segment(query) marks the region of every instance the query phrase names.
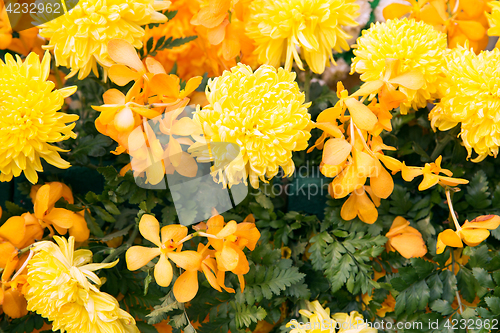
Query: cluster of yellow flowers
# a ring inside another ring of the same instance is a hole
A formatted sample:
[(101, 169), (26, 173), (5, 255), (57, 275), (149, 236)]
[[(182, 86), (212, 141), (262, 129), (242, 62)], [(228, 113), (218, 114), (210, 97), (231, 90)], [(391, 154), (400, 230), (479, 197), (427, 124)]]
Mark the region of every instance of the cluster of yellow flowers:
[(2, 143), (0, 150), (0, 181), (9, 181), (23, 172), (31, 183), (36, 184), (38, 180), (37, 171), (43, 171), (41, 159), (61, 169), (69, 168), (70, 164), (62, 159), (59, 154), (64, 149), (50, 144), (77, 137), (72, 130), (75, 126), (74, 122), (78, 119), (77, 115), (59, 112), (66, 98), (76, 92), (76, 86), (54, 90), (55, 84), (49, 80), (51, 55), (46, 52), (41, 63), (37, 54), (31, 53), (23, 62), (18, 55), (16, 60), (8, 53), (5, 58), (5, 63), (0, 60), (0, 136)]
[(97, 288), (104, 282), (93, 272), (98, 270), (115, 266), (119, 262), (97, 264), (92, 262), (92, 251), (83, 249), (75, 250), (75, 237), (63, 238), (55, 235), (56, 244), (50, 241), (37, 242), (31, 250), (33, 255), (28, 262), (26, 281), (28, 286), (25, 294), (29, 311), (33, 311), (52, 321), (52, 329), (70, 333), (84, 332), (107, 333), (139, 333), (134, 318), (129, 314), (120, 308), (117, 300), (109, 294), (102, 292)]
[[(185, 270), (178, 277), (173, 286), (173, 293), (178, 302), (188, 302), (194, 298), (198, 291), (198, 272), (202, 272), (211, 286), (220, 292), (221, 288), (228, 292), (235, 293), (234, 289), (225, 286), (225, 273), (229, 271), (237, 275), (243, 292), (245, 284), (243, 275), (249, 272), (249, 263), (243, 251), (245, 247), (253, 251), (260, 237), (260, 233), (255, 225), (253, 216), (249, 215), (242, 223), (237, 223), (233, 220), (226, 223), (221, 215), (215, 215), (206, 222), (195, 226), (196, 232), (188, 235), (188, 228), (181, 225), (167, 225), (160, 229), (159, 222), (151, 215), (143, 215), (139, 224), (140, 233), (146, 239), (158, 247), (153, 248), (138, 246), (131, 247), (126, 254), (127, 268), (133, 271), (143, 267), (156, 257), (161, 256), (154, 267), (154, 277), (159, 286), (168, 287), (173, 279), (173, 270), (169, 260), (173, 261), (179, 268)], [(186, 250), (182, 251), (183, 243), (196, 236), (207, 237), (208, 241), (207, 245), (199, 244), (197, 251)]]
[(290, 333), (313, 333), (317, 332), (358, 333), (377, 333), (378, 330), (369, 326), (364, 320), (362, 315), (355, 311), (349, 313), (336, 313), (331, 316), (329, 308), (322, 308), (324, 307), (316, 300), (312, 302), (306, 301), (306, 309), (299, 310), (300, 314), (308, 320), (300, 323), (295, 319), (286, 324), (286, 327), (291, 329)]
[(43, 238), (45, 228), (50, 229), (49, 237), (56, 237), (54, 229), (61, 235), (69, 233), (72, 239), (82, 243), (88, 239), (90, 233), (82, 212), (73, 212), (63, 208), (54, 207), (56, 202), (62, 198), (68, 203), (73, 204), (74, 200), (72, 192), (67, 185), (57, 182), (45, 183), (47, 184), (33, 186), (30, 195), (34, 204), (34, 213), (25, 213), (20, 216), (10, 217), (0, 228), (0, 268), (3, 268), (0, 293), (0, 302), (4, 312), (13, 318), (18, 318), (27, 314), (25, 297), (29, 291), (29, 286), (25, 268), (29, 258), (26, 251), (34, 243)]
[[(193, 118), (203, 129), (205, 135), (210, 142), (227, 142), (239, 144), (243, 158), (243, 162), (231, 166), (232, 170), (228, 170), (230, 175), (238, 174), (241, 169), (245, 170), (253, 187), (258, 188), (260, 179), (267, 183), (266, 177), (273, 178), (279, 171), (279, 167), (283, 168), (285, 175), (289, 176), (293, 174), (295, 169), (292, 159), (292, 151), (304, 150), (307, 146), (312, 126), (311, 117), (307, 110), (311, 103), (305, 103), (305, 97), (295, 81), (295, 73), (265, 65), (254, 71), (247, 65), (240, 64), (209, 82), (206, 93), (209, 104), (195, 113)], [(236, 178), (229, 183), (230, 186), (243, 180)], [(220, 176), (222, 182), (225, 176)]]
[(497, 7), (499, 2), (488, 0), (435, 0), (431, 1), (425, 0), (406, 0), (408, 4), (393, 3), (384, 8), (383, 14), (386, 19), (394, 19), (409, 14), (409, 18), (424, 22), (432, 26), (438, 31), (445, 33), (447, 36), (448, 47), (453, 48), (460, 46), (464, 46), (467, 42), (473, 50), (477, 53), (485, 49), (488, 44), (488, 38), (487, 29), (489, 28), (487, 17), (489, 9), (488, 5)]

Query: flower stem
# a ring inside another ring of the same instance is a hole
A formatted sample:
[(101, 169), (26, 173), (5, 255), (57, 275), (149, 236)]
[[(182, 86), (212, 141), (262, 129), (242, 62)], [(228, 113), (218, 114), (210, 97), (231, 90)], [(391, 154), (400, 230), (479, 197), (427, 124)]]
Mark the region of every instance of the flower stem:
[(459, 223), (456, 217), (455, 212), (453, 208), (450, 192), (447, 188), (446, 193), (447, 201), (451, 216), (455, 225), (457, 231), (461, 230), (460, 224)]
[(449, 142), (453, 140), (457, 133), (457, 131), (459, 127), (455, 127), (457, 128), (451, 130), (441, 141), (439, 141), (435, 148), (430, 157), (431, 161), (433, 161), (437, 159)]
[[(452, 274), (455, 275), (455, 261), (454, 250), (452, 249), (451, 248), (452, 266)], [(460, 297), (458, 290), (456, 290), (456, 296), (460, 311), (461, 314), (463, 311), (463, 310)]]
[(112, 262), (119, 256), (124, 252), (130, 248), (135, 240), (139, 232), (139, 227), (138, 229), (137, 223), (132, 233), (126, 243), (117, 248), (108, 255), (102, 262), (103, 263), (108, 263)]
[(310, 101), (310, 95), (311, 77), (311, 72), (309, 68), (305, 71), (305, 74), (304, 89), (305, 97), (305, 101), (306, 103)]

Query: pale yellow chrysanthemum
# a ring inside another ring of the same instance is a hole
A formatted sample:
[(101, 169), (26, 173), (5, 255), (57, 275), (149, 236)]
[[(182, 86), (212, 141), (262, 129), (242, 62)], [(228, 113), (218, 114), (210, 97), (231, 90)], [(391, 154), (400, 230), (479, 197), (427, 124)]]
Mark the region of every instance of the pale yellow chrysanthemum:
[(76, 75), (79, 71), (78, 78), (82, 79), (89, 75), (91, 70), (97, 75), (97, 62), (105, 68), (111, 66), (113, 62), (107, 52), (107, 44), (112, 39), (121, 39), (125, 40), (137, 48), (142, 47), (142, 40), (145, 32), (142, 26), (152, 23), (166, 22), (167, 18), (156, 10), (165, 10), (171, 3), (167, 1), (143, 0), (80, 0), (74, 8), (58, 18), (51, 20), (45, 17), (37, 18), (43, 22), (48, 21), (39, 26), (41, 36), (50, 39), (48, 49), (53, 50), (56, 60), (56, 64), (71, 68), (70, 77)]
[(405, 114), (410, 108), (418, 109), (426, 106), (428, 100), (438, 97), (439, 93), (439, 83), (442, 76), (442, 68), (444, 64), (443, 54), (447, 47), (447, 39), (446, 35), (436, 30), (430, 25), (419, 21), (404, 19), (389, 20), (385, 23), (372, 24), (371, 28), (362, 32), (362, 36), (358, 38), (354, 51), (355, 57), (352, 64), (352, 72), (360, 73), (362, 81), (367, 82), (381, 80), (388, 69), (386, 59), (398, 59), (399, 68), (392, 69), (393, 73), (398, 75), (413, 71), (421, 72), (425, 80), (425, 84), (419, 90), (413, 90), (400, 86), (399, 90), (407, 96), (408, 101), (401, 104), (401, 113)]
[(343, 26), (355, 26), (359, 24), (354, 20), (358, 15), (359, 6), (352, 0), (255, 0), (251, 5), (251, 12), (247, 27), (247, 35), (254, 40), (257, 46), (256, 52), (260, 63), (267, 64), (278, 67), (285, 61), (285, 69), (291, 70), (294, 59), (298, 66), (303, 71), (303, 67), (297, 47), (302, 55), (313, 72), (322, 74), (330, 61), (334, 62), (332, 49), (338, 52), (350, 49), (346, 39), (352, 38), (343, 30)]
[(63, 332), (74, 333), (139, 333), (133, 317), (119, 307), (117, 300), (110, 295), (100, 291), (95, 287), (101, 284), (99, 277), (93, 272), (100, 269), (113, 267), (118, 262), (103, 264), (92, 264), (92, 251), (83, 249), (74, 251), (74, 237), (67, 239), (57, 236), (53, 237), (58, 245), (48, 241), (36, 243), (32, 250), (34, 254), (28, 264), (28, 282), (29, 286), (25, 294), (29, 309), (52, 321), (52, 327), (54, 331), (59, 329)]
[[(234, 168), (244, 169), (249, 176), (251, 185), (257, 189), (259, 178), (263, 181), (276, 175), (281, 166), (287, 176), (291, 175), (295, 168), (292, 158), (292, 151), (307, 149), (311, 126), (310, 115), (307, 110), (311, 103), (304, 104), (305, 98), (295, 81), (295, 73), (265, 65), (253, 72), (248, 65), (239, 64), (228, 71), (224, 71), (223, 75), (209, 81), (206, 92), (209, 105), (194, 114), (194, 119), (199, 122), (211, 142), (227, 142), (239, 145), (242, 160), (236, 159)], [(229, 186), (238, 181), (228, 180)]]
[(477, 55), (470, 50), (463, 48), (453, 49), (446, 57), (447, 63), (445, 70), (446, 77), (443, 82), (444, 90), (444, 96), (429, 115), (433, 129), (438, 128), (443, 131), (449, 130), (461, 122), (461, 137), (470, 157), (473, 149), (478, 155), (472, 162), (479, 162), (489, 155), (497, 156), (500, 144), (500, 95), (499, 91), (500, 75), (498, 68), (500, 61), (500, 50), (484, 51)]
[[(488, 35), (491, 36), (500, 36), (500, 1), (489, 1), (488, 4), (491, 8), (491, 13), (486, 13), (486, 14), (490, 27), (488, 30)], [(495, 46), (498, 48), (500, 47), (500, 39)]]
[(47, 51), (41, 63), (38, 54), (30, 53), (24, 62), (17, 56), (16, 61), (9, 53), (5, 57), (5, 63), (0, 59), (0, 181), (9, 181), (23, 172), (29, 181), (34, 184), (38, 181), (37, 171), (43, 171), (40, 159), (42, 158), (50, 164), (62, 169), (68, 168), (70, 164), (62, 159), (59, 154), (62, 149), (49, 143), (59, 142), (77, 136), (72, 130), (76, 124), (67, 124), (75, 121), (80, 117), (76, 115), (59, 112), (64, 102), (64, 98), (70, 96), (76, 91), (76, 87), (69, 87), (54, 91), (55, 84), (49, 80), (51, 55)]

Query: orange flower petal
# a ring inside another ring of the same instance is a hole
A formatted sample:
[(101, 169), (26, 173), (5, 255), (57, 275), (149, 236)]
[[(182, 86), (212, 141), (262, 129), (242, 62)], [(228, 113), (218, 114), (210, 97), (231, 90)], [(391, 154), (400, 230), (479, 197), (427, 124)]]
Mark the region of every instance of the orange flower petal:
[(220, 269), (227, 271), (231, 271), (235, 269), (237, 267), (239, 259), (239, 255), (235, 248), (231, 247), (228, 243), (229, 242), (225, 242), (223, 246), (222, 251), (216, 253), (216, 258), (218, 266), (220, 266), (219, 270)]
[(494, 215), (485, 215), (477, 217), (473, 220), (469, 222), (467, 220), (462, 227), (462, 229), (475, 228), (483, 228), (493, 230), (499, 227), (500, 225), (500, 216)]
[(224, 238), (229, 236), (235, 233), (237, 229), (237, 223), (233, 220), (231, 221), (229, 221), (226, 225), (216, 236), (219, 238)]
[(407, 14), (411, 12), (411, 6), (403, 4), (397, 3), (392, 3), (384, 8), (383, 11), (383, 15), (386, 20), (400, 18)]
[(120, 65), (114, 65), (109, 68), (108, 73), (111, 80), (115, 83), (120, 86), (126, 86), (129, 82), (137, 80), (141, 77), (141, 73), (136, 72), (132, 70), (128, 67), (124, 65), (118, 64)]
[(154, 276), (157, 283), (159, 285), (163, 287), (168, 287), (170, 284), (172, 280), (173, 276), (173, 272), (171, 264), (168, 259), (166, 255), (162, 254), (161, 254), (158, 262), (155, 266), (154, 271)]
[(394, 78), (389, 81), (391, 83), (400, 85), (404, 87), (412, 90), (416, 90), (420, 89), (424, 86), (425, 82), (425, 80), (423, 74), (418, 71), (411, 71), (406, 73), (405, 73)]
[(385, 199), (389, 197), (393, 191), (394, 187), (394, 182), (391, 176), (387, 170), (377, 161), (379, 165), (378, 171), (378, 175), (374, 177), (370, 177), (370, 185), (373, 192), (377, 197)]
[(489, 237), (490, 233), (489, 230), (485, 229), (477, 229), (473, 228), (475, 229), (462, 229), (460, 232), (462, 239), (467, 245), (471, 246), (475, 246), (479, 244)]
[(168, 242), (168, 241), (172, 239), (176, 242), (181, 240), (185, 237), (187, 236), (188, 231), (187, 227), (182, 225), (175, 224), (173, 225), (168, 225), (161, 228), (161, 239), (162, 243)]
[(207, 264), (204, 263), (203, 262), (201, 266), (204, 274), (207, 279), (207, 280), (212, 287), (220, 292), (222, 291), (221, 288), (218, 283), (216, 277)]
[(134, 246), (127, 250), (126, 255), (127, 268), (132, 271), (139, 269), (144, 266), (157, 256), (161, 254), (161, 250), (158, 248), (150, 248), (139, 246)]
[(419, 185), (419, 188), (418, 186), (419, 191), (423, 191), (435, 185), (439, 182), (439, 176), (432, 173), (426, 172), (422, 175), (424, 175), (424, 177), (422, 181)]
[(63, 208), (54, 208), (44, 217), (43, 221), (64, 229), (68, 229), (72, 227), (74, 222), (73, 221), (76, 215), (74, 212), (67, 210)]
[(141, 218), (139, 225), (139, 231), (143, 237), (159, 247), (161, 247), (161, 243), (159, 234), (160, 232), (160, 226), (158, 220), (153, 216), (148, 214), (144, 214)]
[(186, 271), (178, 277), (174, 285), (173, 289), (174, 295), (177, 301), (183, 303), (191, 301), (196, 295), (199, 287), (198, 284), (198, 271)]
[(134, 69), (139, 72), (144, 72), (145, 68), (137, 53), (136, 49), (130, 44), (126, 41), (121, 39), (113, 39), (108, 42), (108, 53), (111, 59), (119, 64), (126, 65)]
[(82, 242), (86, 241), (89, 237), (90, 235), (90, 231), (84, 217), (78, 214), (74, 213), (73, 216), (73, 226), (69, 228), (69, 235), (74, 237), (76, 242)]
[(365, 105), (354, 98), (346, 98), (345, 103), (348, 108), (354, 122), (358, 128), (369, 131), (373, 129), (377, 123), (378, 120), (374, 113)]
[(352, 145), (344, 139), (338, 138), (333, 138), (326, 141), (324, 146), (322, 163), (329, 165), (337, 166), (345, 162), (350, 154), (352, 149)]
[(200, 254), (195, 251), (183, 251), (181, 252), (169, 252), (168, 257), (178, 266), (188, 271), (198, 270), (201, 269), (201, 263), (202, 259)]
[(405, 233), (395, 237), (390, 240), (390, 244), (404, 257), (408, 259), (411, 258), (423, 257), (427, 253), (427, 249), (424, 242), (421, 234), (409, 233)]
[(24, 239), (26, 230), (25, 221), (24, 217), (17, 216), (13, 216), (6, 221), (0, 228), (0, 237), (9, 241), (15, 244), (20, 243)]
[(437, 248), (436, 253), (439, 254), (443, 252), (444, 252), (445, 246), (458, 247), (463, 247), (463, 244), (461, 239), (457, 234), (456, 232), (450, 229), (446, 229), (438, 235)]
[(20, 318), (28, 314), (27, 306), (27, 302), (23, 294), (17, 290), (9, 289), (4, 292), (3, 311), (11, 318)]

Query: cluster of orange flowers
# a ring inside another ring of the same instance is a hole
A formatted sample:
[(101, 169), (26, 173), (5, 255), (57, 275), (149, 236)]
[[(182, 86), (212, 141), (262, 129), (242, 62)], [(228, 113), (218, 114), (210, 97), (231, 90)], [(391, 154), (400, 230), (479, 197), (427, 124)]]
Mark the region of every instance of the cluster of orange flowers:
[(406, 0), (408, 4), (393, 3), (384, 8), (383, 14), (386, 19), (390, 19), (399, 18), (406, 15), (418, 21), (422, 21), (433, 26), (437, 30), (447, 34), (449, 48), (454, 48), (458, 46), (463, 46), (467, 43), (477, 54), (488, 46), (488, 35), (487, 33), (489, 26), (486, 14), (492, 10), (488, 4), (492, 0), (435, 0), (431, 1), (425, 0)]
[[(108, 70), (109, 78), (118, 85), (124, 86), (133, 81), (135, 82), (126, 95), (116, 89), (107, 90), (103, 96), (105, 105), (92, 107), (101, 113), (95, 122), (97, 131), (114, 139), (119, 145), (113, 153), (118, 154), (129, 152), (133, 162), (124, 168), (123, 173), (132, 168), (137, 175), (145, 172), (149, 183), (155, 185), (161, 181), (165, 173), (173, 173), (182, 161), (184, 167), (176, 170), (187, 176), (192, 176), (196, 174), (197, 166), (195, 160), (187, 153), (183, 153), (181, 145), (190, 145), (194, 142), (188, 138), (176, 139), (172, 135), (189, 136), (195, 137), (202, 134), (202, 130), (196, 126), (191, 119), (187, 117), (176, 120), (190, 100), (187, 96), (193, 93), (201, 82), (201, 77), (191, 78), (186, 84), (185, 88), (181, 90), (180, 80), (177, 76), (167, 73), (164, 67), (155, 59), (148, 57), (142, 62), (133, 46), (121, 39), (114, 39), (108, 43), (108, 54), (117, 63)], [(152, 118), (158, 123), (161, 132), (170, 138), (168, 144), (162, 146), (149, 122)]]
[[(339, 100), (334, 107), (323, 111), (317, 118), (316, 126), (324, 132), (309, 151), (315, 148), (323, 149), (323, 157), (320, 169), (325, 176), (334, 178), (329, 187), (329, 194), (336, 199), (343, 198), (350, 194), (341, 211), (342, 219), (351, 220), (357, 216), (366, 223), (374, 223), (378, 217), (377, 208), (380, 204), (380, 200), (389, 197), (395, 185), (388, 169), (394, 174), (400, 171), (404, 180), (411, 181), (417, 176), (424, 175), (423, 180), (418, 189), (422, 191), (438, 184), (452, 186), (469, 183), (467, 180), (451, 178), (452, 174), (449, 170), (440, 168), (441, 156), (433, 163), (428, 163), (423, 167), (408, 167), (405, 163), (384, 154), (383, 150), (395, 150), (395, 148), (385, 145), (380, 135), (383, 130), (390, 132), (392, 129), (390, 121), (392, 117), (390, 110), (407, 100), (406, 96), (395, 87), (403, 86), (413, 90), (419, 90), (419, 84), (424, 84), (416, 71), (392, 77), (389, 73), (383, 80), (370, 82), (364, 85), (351, 96), (339, 81), (337, 95)], [(374, 98), (368, 106), (362, 103), (368, 96), (378, 94), (378, 101)], [(370, 185), (366, 185), (367, 179), (371, 180)], [(439, 175), (443, 172), (446, 176)], [(348, 109), (349, 115), (345, 114)]]
[(197, 0), (193, 1), (185, 0), (173, 0), (168, 11), (177, 11), (175, 17), (167, 22), (155, 27), (147, 28), (143, 41), (145, 46), (151, 37), (155, 44), (161, 37), (166, 36), (174, 38), (184, 38), (192, 36), (197, 36), (196, 40), (171, 50), (160, 50), (153, 56), (169, 71), (177, 65), (177, 74), (184, 80), (207, 73), (209, 77), (218, 76), (224, 71), (236, 65), (237, 61), (256, 67), (256, 57), (253, 53), (255, 46), (252, 40), (245, 35), (245, 22), (248, 18), (250, 1), (246, 0)]
[[(234, 293), (234, 289), (225, 286), (225, 273), (229, 271), (237, 275), (243, 292), (245, 285), (244, 276), (249, 270), (249, 263), (243, 250), (246, 246), (251, 252), (255, 247), (260, 237), (260, 233), (255, 225), (253, 215), (249, 215), (242, 223), (237, 223), (233, 220), (226, 223), (221, 215), (215, 215), (205, 223), (203, 222), (194, 227), (196, 232), (188, 235), (188, 228), (181, 225), (167, 225), (160, 229), (160, 223), (151, 215), (143, 215), (139, 224), (139, 231), (144, 238), (158, 247), (153, 248), (138, 246), (134, 246), (127, 250), (126, 259), (128, 269), (133, 271), (145, 267), (154, 257), (161, 256), (154, 266), (154, 277), (159, 286), (168, 287), (173, 279), (173, 269), (169, 259), (176, 264), (180, 271), (184, 270), (174, 283), (173, 292), (178, 302), (187, 302), (193, 299), (198, 291), (198, 272), (202, 272), (212, 287), (220, 292), (223, 290)], [(208, 239), (207, 245), (198, 244), (197, 251), (186, 250), (182, 251), (183, 243), (196, 236), (202, 236)]]
[(10, 23), (5, 6), (4, 2), (0, 2), (0, 49), (7, 49), (26, 56), (31, 52), (35, 52), (42, 58), (44, 53), (41, 46), (47, 41), (38, 35), (39, 29), (35, 27), (18, 32), (18, 36), (17, 38), (13, 36), (13, 29)]
[(2, 270), (0, 296), (0, 304), (7, 315), (12, 318), (19, 318), (25, 316), (28, 312), (26, 308), (27, 303), (24, 297), (27, 286), (27, 273), (26, 264), (29, 259), (27, 249), (33, 244), (43, 238), (45, 228), (49, 228), (51, 238), (57, 232), (63, 236), (69, 232), (79, 243), (88, 240), (90, 233), (82, 212), (75, 212), (62, 208), (55, 207), (56, 202), (62, 198), (72, 205), (74, 200), (71, 188), (59, 182), (53, 182), (45, 184), (33, 186), (30, 195), (34, 204), (34, 213), (25, 213), (20, 216), (10, 217), (0, 228), (0, 266)]

